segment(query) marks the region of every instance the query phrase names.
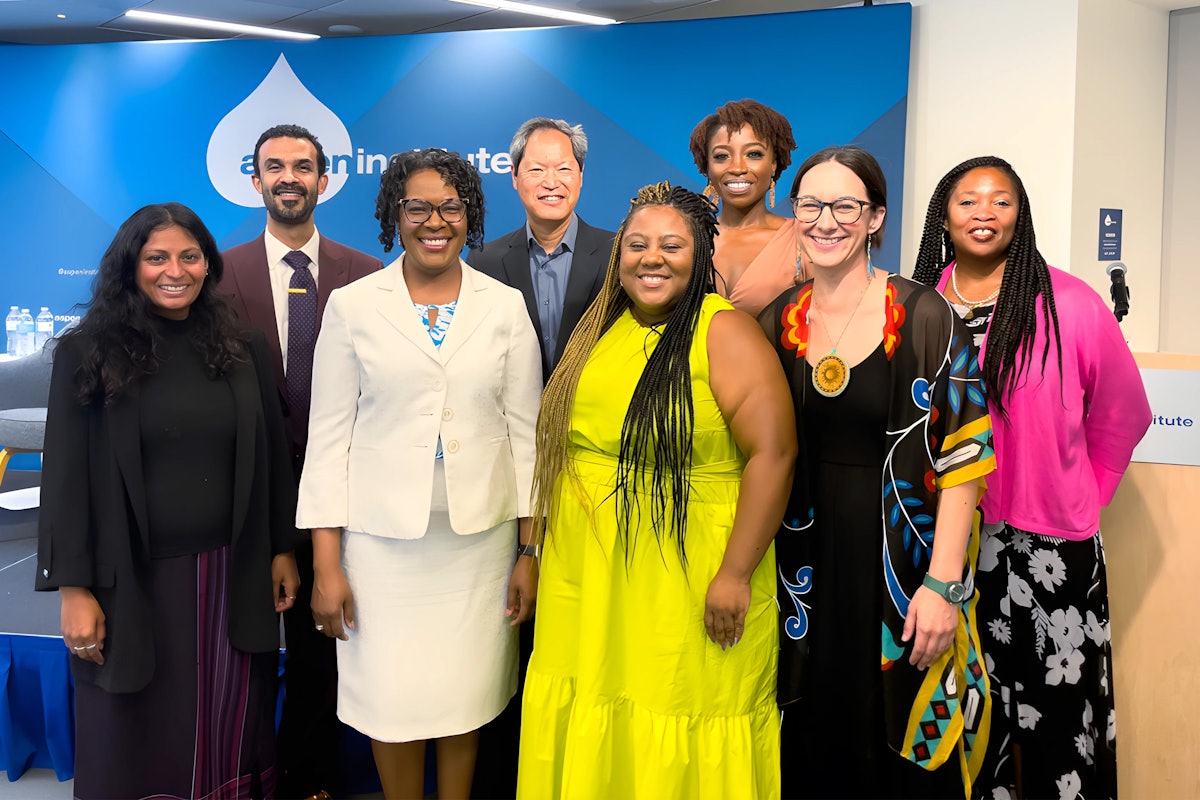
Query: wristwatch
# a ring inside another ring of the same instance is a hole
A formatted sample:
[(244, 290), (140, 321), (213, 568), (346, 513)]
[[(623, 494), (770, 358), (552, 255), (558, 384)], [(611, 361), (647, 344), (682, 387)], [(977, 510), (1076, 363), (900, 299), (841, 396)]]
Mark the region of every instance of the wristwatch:
[(956, 581), (942, 582), (927, 574), (922, 582), (924, 586), (936, 592), (949, 602), (954, 603), (961, 603), (966, 595), (966, 590), (964, 584), (960, 581)]
[(534, 544), (517, 544), (517, 556), (529, 556), (535, 559), (539, 557), (541, 548), (540, 545)]

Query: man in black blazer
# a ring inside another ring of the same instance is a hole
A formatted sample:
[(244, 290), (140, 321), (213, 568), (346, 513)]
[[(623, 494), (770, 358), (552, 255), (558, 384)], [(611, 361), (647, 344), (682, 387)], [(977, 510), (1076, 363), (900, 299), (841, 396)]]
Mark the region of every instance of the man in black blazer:
[[(513, 184), (527, 213), (525, 225), (470, 252), (467, 261), (471, 266), (521, 291), (541, 347), (543, 381), (548, 380), (578, 322), (603, 287), (615, 233), (588, 225), (574, 213), (581, 188), (588, 140), (581, 126), (539, 116), (520, 125), (510, 145)], [(510, 798), (515, 796), (521, 696), (520, 690), (500, 717), (482, 728), (472, 795), (487, 798)], [(532, 647), (533, 624), (524, 624), (520, 633), (520, 681), (522, 685)]]
[(588, 225), (574, 213), (581, 188), (588, 140), (581, 126), (538, 116), (521, 125), (511, 142), (512, 180), (527, 214), (525, 225), (470, 252), (467, 261), (473, 267), (521, 291), (541, 346), (544, 381), (548, 379), (575, 327), (604, 284), (614, 233)]
[[(288, 333), (289, 284), (293, 270), (283, 258), (296, 250), (307, 255), (317, 294), (317, 325), (332, 291), (381, 268), (380, 260), (319, 235), (312, 214), (328, 182), (326, 157), (319, 142), (307, 129), (293, 125), (278, 125), (262, 133), (255, 147), (252, 184), (262, 195), (268, 214), (264, 235), (223, 252), (225, 271), (219, 287), (228, 293), (241, 320), (267, 335), (297, 482), (302, 469), (308, 429), (308, 409), (289, 400), (285, 385)], [(338, 764), (339, 740), (336, 713), (337, 679), (335, 641), (316, 631), (311, 610), (313, 575), (311, 542), (305, 541), (295, 549), (301, 584), (295, 604), (284, 616), (287, 656), (285, 671), (285, 700), (278, 741), (279, 798), (322, 798), (339, 785)]]

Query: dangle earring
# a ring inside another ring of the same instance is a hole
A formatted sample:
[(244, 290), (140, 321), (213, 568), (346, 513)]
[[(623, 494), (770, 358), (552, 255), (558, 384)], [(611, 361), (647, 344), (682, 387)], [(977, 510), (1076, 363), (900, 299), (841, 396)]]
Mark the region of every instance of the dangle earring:
[(871, 257), (872, 234), (869, 233), (867, 237), (866, 247), (867, 261), (867, 275), (869, 281), (874, 279), (875, 273), (875, 269)]
[(769, 191), (769, 207), (773, 209), (775, 205), (775, 191), (776, 183), (773, 179)]
[(720, 197), (719, 193), (713, 185), (710, 183), (705, 186), (702, 192), (702, 196), (710, 202), (714, 208), (719, 212), (720, 208)]

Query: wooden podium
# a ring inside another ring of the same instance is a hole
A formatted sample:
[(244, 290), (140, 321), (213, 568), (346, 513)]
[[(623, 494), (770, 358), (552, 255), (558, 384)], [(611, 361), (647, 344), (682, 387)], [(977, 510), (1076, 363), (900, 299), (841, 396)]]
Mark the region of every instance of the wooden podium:
[[(1119, 792), (1125, 798), (1154, 798), (1158, 800), (1200, 798), (1200, 714), (1192, 706), (1200, 673), (1200, 612), (1196, 609), (1200, 584), (1200, 466), (1132, 462), (1110, 506), (1103, 510), (1101, 521), (1109, 579), (1115, 678)], [(1137, 354), (1137, 363), (1144, 369), (1200, 370), (1200, 355)]]

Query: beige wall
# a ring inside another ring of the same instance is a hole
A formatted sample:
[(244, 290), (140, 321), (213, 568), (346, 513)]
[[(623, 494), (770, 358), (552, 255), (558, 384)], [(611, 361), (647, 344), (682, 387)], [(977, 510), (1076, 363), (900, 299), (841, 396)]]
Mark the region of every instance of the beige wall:
[(1124, 210), (1122, 260), (1127, 266), (1132, 309), (1121, 325), (1134, 351), (1158, 351), (1166, 115), (1167, 49), (1170, 14), (1165, 10), (1145, 7), (1127, 0), (1082, 0), (1079, 4), (1077, 46), (1072, 184), (1064, 200), (1071, 201), (1071, 229), (1070, 272), (1086, 280), (1107, 299), (1111, 283), (1104, 269), (1110, 262), (1098, 261), (1099, 208), (1116, 208)]
[(914, 0), (902, 248), (903, 271), (911, 273), (930, 193), (943, 173), (966, 158), (991, 153), (1011, 162), (1026, 184), (1038, 234), (1039, 248), (1050, 263), (1082, 277), (1107, 299), (1109, 281), (1097, 252), (1099, 208), (1113, 207), (1125, 210), (1122, 261), (1128, 265), (1133, 307), (1122, 326), (1134, 350), (1159, 350), (1158, 337), (1166, 98), (1168, 11), (1125, 0)]
[(1200, 332), (1196, 324), (1196, 298), (1200, 296), (1200, 117), (1200, 8), (1174, 12), (1171, 16), (1167, 90), (1165, 210), (1162, 222), (1163, 270), (1159, 349), (1170, 352), (1200, 354)]

